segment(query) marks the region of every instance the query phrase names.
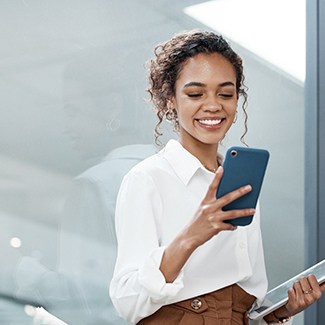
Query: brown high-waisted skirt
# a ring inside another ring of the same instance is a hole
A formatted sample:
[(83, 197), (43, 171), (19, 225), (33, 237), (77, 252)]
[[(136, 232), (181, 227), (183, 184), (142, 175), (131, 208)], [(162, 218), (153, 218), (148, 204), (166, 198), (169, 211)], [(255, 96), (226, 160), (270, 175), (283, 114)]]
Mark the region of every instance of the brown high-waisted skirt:
[(137, 325), (247, 325), (248, 323), (247, 312), (251, 307), (255, 300), (255, 297), (247, 293), (236, 284), (213, 292), (176, 303), (164, 306), (156, 312), (148, 317), (141, 320)]

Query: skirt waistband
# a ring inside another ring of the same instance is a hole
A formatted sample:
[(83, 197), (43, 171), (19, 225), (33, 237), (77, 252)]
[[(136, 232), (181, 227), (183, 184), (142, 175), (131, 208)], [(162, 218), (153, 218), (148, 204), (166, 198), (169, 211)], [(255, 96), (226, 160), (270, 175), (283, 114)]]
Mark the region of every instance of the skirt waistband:
[[(236, 284), (235, 284), (216, 291), (195, 297), (165, 306), (160, 309), (154, 314), (144, 319), (137, 324), (140, 325), (159, 324), (180, 325), (186, 324), (191, 325), (213, 325), (244, 325), (248, 324), (247, 311), (250, 309), (256, 298), (246, 292)], [(173, 316), (173, 322), (169, 317)], [(179, 317), (176, 316), (178, 310)]]

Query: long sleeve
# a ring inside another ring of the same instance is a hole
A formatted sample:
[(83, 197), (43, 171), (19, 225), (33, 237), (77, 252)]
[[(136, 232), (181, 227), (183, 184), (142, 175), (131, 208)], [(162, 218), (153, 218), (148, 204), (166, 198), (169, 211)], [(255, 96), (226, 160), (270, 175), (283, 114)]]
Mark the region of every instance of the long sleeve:
[(127, 178), (123, 183), (117, 200), (116, 219), (116, 227), (118, 242), (118, 252), (117, 261), (113, 278), (110, 288), (110, 292), (113, 303), (120, 315), (132, 323), (136, 323), (141, 319), (153, 313), (168, 302), (183, 287), (182, 278), (182, 272), (179, 276), (173, 283), (166, 283), (163, 275), (159, 269), (162, 257), (165, 247), (159, 245), (159, 229), (156, 224), (159, 223), (159, 216), (162, 206), (158, 190), (153, 183), (139, 175)]

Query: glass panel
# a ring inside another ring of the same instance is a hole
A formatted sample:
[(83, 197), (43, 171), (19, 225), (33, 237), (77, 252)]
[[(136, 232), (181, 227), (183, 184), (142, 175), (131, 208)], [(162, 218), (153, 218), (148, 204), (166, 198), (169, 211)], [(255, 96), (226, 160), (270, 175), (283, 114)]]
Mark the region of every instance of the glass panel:
[[(135, 164), (155, 151), (153, 129), (156, 122), (155, 115), (146, 100), (146, 70), (144, 64), (151, 57), (154, 46), (178, 31), (205, 26), (184, 12), (184, 8), (201, 1), (79, 0), (6, 0), (0, 2), (0, 28), (1, 32), (0, 71), (1, 114), (0, 127), (0, 217), (2, 228), (0, 240), (2, 266), (0, 273), (0, 319), (3, 324), (85, 324), (125, 324), (115, 313), (109, 300), (108, 287), (115, 260), (114, 207), (118, 188), (124, 174)], [(267, 265), (271, 286), (299, 271), (303, 263), (303, 85), (277, 70), (234, 41), (234, 45), (243, 56), (246, 68), (246, 83), (249, 88), (249, 133), (246, 139), (250, 145), (265, 147), (271, 151), (271, 162), (261, 200)], [(238, 143), (243, 121), (239, 119), (235, 128), (224, 143), (224, 147)], [(170, 126), (165, 124), (163, 141), (175, 136)], [(280, 256), (285, 256), (286, 264), (284, 268)]]

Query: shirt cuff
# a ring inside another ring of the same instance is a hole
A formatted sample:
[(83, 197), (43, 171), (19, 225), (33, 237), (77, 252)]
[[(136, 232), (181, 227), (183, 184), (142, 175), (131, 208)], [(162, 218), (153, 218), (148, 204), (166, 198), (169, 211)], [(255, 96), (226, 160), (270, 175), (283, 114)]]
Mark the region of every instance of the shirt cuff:
[(166, 247), (160, 247), (152, 251), (148, 259), (143, 266), (139, 271), (139, 281), (140, 285), (144, 287), (148, 292), (151, 298), (156, 302), (166, 302), (166, 298), (171, 299), (178, 294), (183, 287), (183, 277), (184, 273), (182, 269), (179, 274), (175, 280), (171, 283), (166, 283), (165, 277), (159, 269), (164, 252)]

